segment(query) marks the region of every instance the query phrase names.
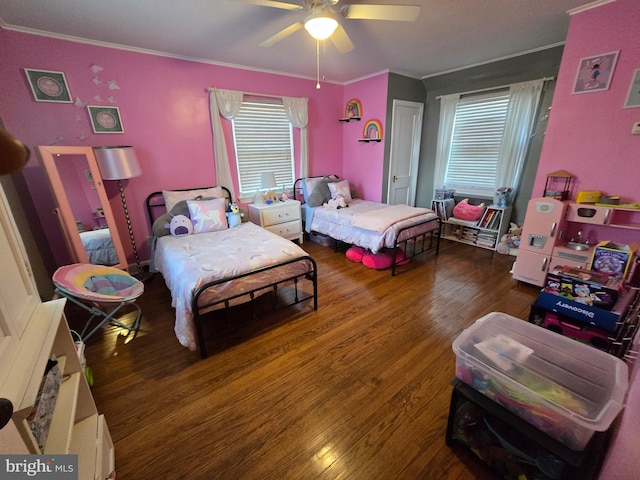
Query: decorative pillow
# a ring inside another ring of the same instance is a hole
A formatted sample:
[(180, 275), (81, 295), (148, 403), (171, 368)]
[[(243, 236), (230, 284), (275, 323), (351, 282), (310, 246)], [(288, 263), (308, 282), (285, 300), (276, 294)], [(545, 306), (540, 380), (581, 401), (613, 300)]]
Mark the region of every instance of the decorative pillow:
[(340, 195), (342, 195), (346, 203), (348, 203), (352, 201), (350, 187), (348, 180), (341, 180), (343, 181), (329, 183), (328, 186), (331, 194), (331, 198), (335, 200)]
[(169, 228), (171, 235), (176, 236), (184, 236), (192, 234), (194, 231), (194, 226), (191, 219), (185, 215), (177, 215), (172, 217), (169, 224), (164, 225)]
[(198, 197), (224, 198), (225, 196), (221, 186), (211, 188), (185, 191), (162, 191), (167, 212), (170, 212), (177, 202), (184, 200), (192, 200)]
[(216, 199), (199, 201), (188, 200), (187, 203), (191, 220), (194, 224), (194, 233), (198, 233), (223, 230), (228, 228), (226, 216), (226, 198), (214, 198)]
[(307, 203), (309, 202), (309, 198), (314, 189), (318, 182), (328, 178), (334, 181), (338, 180), (338, 177), (334, 175), (322, 177), (313, 177), (307, 178), (302, 180), (302, 186), (304, 202)]
[(152, 227), (152, 232), (155, 237), (160, 237), (171, 234), (170, 227), (170, 223), (173, 217), (180, 215), (183, 215), (189, 217), (189, 211), (186, 199), (175, 204), (171, 210), (155, 220)]
[(468, 199), (467, 197), (454, 206), (453, 212), (453, 216), (456, 218), (467, 221), (475, 221), (479, 220), (484, 211), (485, 206), (483, 202), (482, 204), (476, 206), (468, 203)]
[(328, 184), (335, 181), (335, 180), (327, 176), (325, 176), (316, 183), (312, 192), (311, 193), (307, 202), (309, 206), (314, 207), (321, 206), (331, 198), (331, 193), (329, 189)]

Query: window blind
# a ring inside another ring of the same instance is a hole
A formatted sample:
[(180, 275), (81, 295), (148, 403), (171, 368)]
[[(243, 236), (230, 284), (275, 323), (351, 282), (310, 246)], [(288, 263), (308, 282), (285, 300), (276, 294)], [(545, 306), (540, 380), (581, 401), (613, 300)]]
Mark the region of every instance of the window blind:
[(293, 185), (294, 179), (293, 149), (292, 128), (282, 103), (273, 100), (245, 99), (242, 103), (239, 113), (232, 121), (239, 185), (241, 195), (251, 195), (261, 187), (261, 172), (274, 172), (278, 186)]
[(447, 166), (444, 182), (446, 186), (462, 193), (475, 193), (481, 195), (493, 195), (501, 146), (504, 133), (510, 96), (509, 91), (501, 91), (492, 93), (461, 98), (456, 107), (449, 159)]

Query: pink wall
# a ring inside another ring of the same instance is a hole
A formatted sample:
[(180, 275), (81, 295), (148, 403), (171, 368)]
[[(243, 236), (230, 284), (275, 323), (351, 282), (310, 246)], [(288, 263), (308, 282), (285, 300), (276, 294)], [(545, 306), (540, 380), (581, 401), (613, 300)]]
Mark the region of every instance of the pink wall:
[[(382, 191), (384, 152), (385, 143), (388, 133), (385, 125), (388, 84), (388, 74), (384, 73), (349, 85), (344, 88), (341, 116), (344, 116), (344, 110), (347, 102), (351, 99), (355, 98), (359, 99), (362, 105), (362, 121), (342, 123), (344, 141), (342, 150), (344, 159), (342, 173), (343, 177), (349, 179), (350, 183), (358, 192), (361, 198), (373, 201), (382, 201)], [(368, 121), (374, 119), (382, 122), (382, 141), (366, 143), (357, 140), (364, 137), (363, 128)]]
[[(146, 195), (157, 190), (216, 184), (214, 165), (207, 87), (309, 98), (309, 174), (316, 175), (332, 172), (343, 174), (342, 151), (344, 130), (337, 120), (344, 108), (344, 86), (324, 82), (318, 91), (313, 80), (195, 62), (77, 43), (0, 29), (0, 47), (2, 54), (0, 77), (2, 84), (0, 115), (7, 130), (31, 148), (38, 145), (134, 145), (141, 164), (143, 175), (124, 182), (137, 245), (143, 259), (148, 258), (147, 237), (150, 231), (143, 206)], [(121, 134), (93, 134), (86, 108), (70, 104), (35, 102), (23, 71), (24, 67), (64, 72), (73, 98), (90, 105), (109, 105), (108, 98), (113, 96), (114, 105), (119, 107), (125, 132)], [(34, 155), (23, 173), (38, 207), (48, 212), (44, 193), (48, 188), (45, 175)], [(116, 182), (105, 182), (126, 250), (131, 253)], [(229, 152), (233, 152), (230, 123), (223, 120)]]
[[(619, 0), (572, 16), (559, 73), (543, 148), (533, 191), (534, 196), (542, 196), (547, 174), (560, 169), (566, 170), (574, 175), (573, 195), (580, 190), (599, 190), (605, 194), (622, 196), (622, 203), (640, 203), (638, 172), (640, 149), (640, 135), (631, 135), (632, 125), (640, 120), (640, 108), (623, 108), (625, 104), (634, 71), (640, 67), (640, 44), (637, 39), (640, 28), (640, 7), (637, 0)], [(619, 54), (609, 90), (578, 94), (572, 94), (579, 63), (582, 58), (606, 53), (619, 50)], [(618, 230), (613, 234), (618, 241), (640, 241), (637, 232)], [(598, 240), (605, 240), (610, 233), (595, 228), (591, 234)]]
[[(638, 172), (640, 149), (640, 135), (631, 135), (632, 124), (640, 120), (640, 108), (623, 108), (625, 103), (634, 71), (640, 67), (640, 45), (637, 40), (640, 29), (640, 7), (637, 0), (618, 0), (572, 16), (554, 96), (552, 108), (534, 188), (534, 196), (542, 196), (547, 173), (564, 168), (576, 176), (573, 192), (595, 189), (609, 195), (620, 195), (624, 202), (640, 203)], [(621, 421), (600, 474), (602, 480), (623, 480), (637, 478), (640, 468), (638, 432), (640, 428), (640, 380), (635, 376)], [(619, 50), (618, 61), (608, 90), (581, 94), (572, 94), (580, 58)], [(640, 241), (638, 231), (602, 228), (591, 233), (599, 240), (611, 238), (621, 242)], [(636, 349), (640, 341), (639, 336), (636, 340)]]

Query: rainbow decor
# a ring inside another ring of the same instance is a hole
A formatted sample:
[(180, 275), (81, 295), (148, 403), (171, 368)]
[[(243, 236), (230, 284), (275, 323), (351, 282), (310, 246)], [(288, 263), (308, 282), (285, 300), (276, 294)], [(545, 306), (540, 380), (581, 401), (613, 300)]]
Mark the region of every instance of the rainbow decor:
[(363, 129), (363, 139), (374, 139), (378, 140), (382, 138), (382, 126), (380, 121), (374, 119), (366, 122)]
[(345, 112), (345, 118), (349, 119), (350, 118), (360, 118), (362, 115), (362, 105), (360, 100), (354, 98), (348, 101), (346, 105)]

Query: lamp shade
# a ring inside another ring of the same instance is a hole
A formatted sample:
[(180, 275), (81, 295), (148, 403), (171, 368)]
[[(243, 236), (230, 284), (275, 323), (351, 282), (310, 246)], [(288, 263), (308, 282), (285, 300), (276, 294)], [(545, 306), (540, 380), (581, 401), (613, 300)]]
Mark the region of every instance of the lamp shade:
[(325, 40), (331, 36), (338, 26), (338, 22), (327, 9), (317, 9), (305, 20), (304, 27), (314, 39), (321, 40)]
[(276, 187), (277, 185), (275, 175), (273, 172), (262, 172), (261, 175), (261, 188), (269, 188)]
[(103, 180), (120, 180), (132, 178), (140, 176), (142, 172), (135, 152), (132, 146), (111, 146), (107, 147), (94, 147), (94, 152)]

